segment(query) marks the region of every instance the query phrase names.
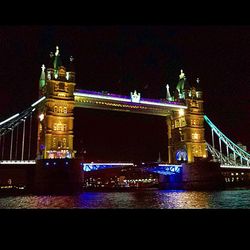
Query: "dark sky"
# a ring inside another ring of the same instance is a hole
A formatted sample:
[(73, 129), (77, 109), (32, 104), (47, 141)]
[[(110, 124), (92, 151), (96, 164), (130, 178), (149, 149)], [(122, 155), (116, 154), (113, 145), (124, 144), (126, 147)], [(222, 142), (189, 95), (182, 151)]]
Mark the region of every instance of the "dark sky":
[[(0, 99), (0, 121), (24, 109), (36, 100), (38, 96), (38, 82), (42, 64), (48, 64), (50, 51), (55, 51), (55, 46), (59, 44), (62, 60), (66, 66), (70, 55), (75, 57), (77, 89), (104, 90), (115, 93), (128, 94), (132, 90), (136, 89), (141, 92), (143, 97), (156, 98), (165, 98), (165, 84), (169, 83), (171, 90), (175, 88), (180, 70), (183, 69), (188, 80), (193, 83), (198, 76), (204, 93), (205, 105), (205, 112), (216, 125), (231, 139), (236, 142), (240, 141), (250, 149), (249, 114), (250, 102), (250, 26), (204, 26), (200, 25), (192, 26), (159, 26), (112, 25), (102, 26), (29, 26), (0, 26), (0, 80), (2, 95)], [(151, 159), (157, 159), (159, 150), (165, 159), (166, 153), (167, 140), (164, 120), (159, 117), (88, 110), (76, 110), (76, 144), (78, 148), (81, 139), (89, 154), (90, 158), (138, 159), (142, 158)]]

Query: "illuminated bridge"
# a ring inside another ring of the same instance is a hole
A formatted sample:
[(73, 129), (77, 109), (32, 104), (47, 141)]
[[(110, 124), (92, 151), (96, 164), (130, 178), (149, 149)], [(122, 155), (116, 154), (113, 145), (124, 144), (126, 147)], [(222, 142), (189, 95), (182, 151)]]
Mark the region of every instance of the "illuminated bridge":
[(83, 90), (77, 90), (77, 92), (74, 92), (75, 107), (84, 108), (101, 109), (106, 110), (128, 112), (146, 114), (152, 115), (163, 116), (169, 116), (173, 111), (177, 111), (181, 109), (185, 109), (188, 107), (181, 102), (174, 101), (162, 100), (143, 98), (138, 98), (136, 91), (129, 96), (115, 95), (116, 94), (98, 92)]
[[(70, 58), (70, 65), (67, 70), (61, 63), (58, 46), (52, 58), (54, 62), (46, 68), (43, 64), (39, 84), (39, 99), (23, 111), (6, 118), (1, 118), (0, 127), (0, 167), (5, 164), (9, 165), (28, 164), (33, 167), (36, 160), (63, 159), (76, 159), (76, 152), (74, 145), (74, 108), (80, 108), (97, 109), (153, 115), (165, 117), (168, 139), (168, 162), (163, 164), (157, 164), (149, 166), (140, 166), (150, 171), (164, 175), (181, 174), (181, 163), (192, 163), (199, 159), (207, 159), (211, 155), (213, 161), (220, 162), (221, 168), (250, 169), (250, 154), (223, 134), (203, 112), (203, 94), (199, 85), (199, 79), (191, 85), (187, 84), (185, 73), (181, 70), (176, 86), (171, 93), (168, 84), (166, 88), (166, 97), (162, 99), (154, 99), (144, 98), (141, 93), (134, 90), (126, 95), (121, 95), (103, 92), (75, 89), (75, 73), (72, 64), (74, 59)], [(118, 167), (118, 163), (107, 164), (91, 163), (83, 163), (83, 171), (90, 171)], [(211, 130), (211, 144), (205, 138), (205, 120)], [(32, 133), (32, 120), (35, 116), (38, 124), (37, 134)], [(31, 146), (36, 144), (36, 159), (31, 159)]]

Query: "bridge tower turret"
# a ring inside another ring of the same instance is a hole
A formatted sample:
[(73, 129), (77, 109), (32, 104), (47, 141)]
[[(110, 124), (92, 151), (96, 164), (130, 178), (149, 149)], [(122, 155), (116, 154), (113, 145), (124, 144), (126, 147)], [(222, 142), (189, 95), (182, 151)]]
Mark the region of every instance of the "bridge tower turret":
[(195, 158), (206, 158), (207, 156), (206, 146), (205, 139), (205, 133), (203, 113), (203, 99), (202, 92), (199, 86), (199, 79), (197, 79), (195, 86), (190, 86), (186, 81), (185, 74), (181, 70), (180, 78), (177, 87), (177, 100), (182, 102), (187, 105), (187, 109), (181, 109), (177, 112), (178, 111), (173, 111), (172, 115), (167, 118), (168, 132), (168, 147), (169, 163), (184, 162), (191, 163), (195, 161)]
[(42, 66), (42, 73), (39, 83), (39, 93), (40, 97), (45, 96), (45, 100), (39, 109), (38, 134), (38, 140), (37, 157), (38, 159), (61, 158), (74, 158), (75, 154), (75, 150), (73, 148), (73, 119), (74, 121), (73, 113), (74, 103), (75, 75), (72, 68), (73, 58), (70, 58), (70, 62), (69, 71), (66, 71), (66, 69), (62, 64), (59, 51), (59, 47), (57, 45), (55, 53), (50, 52), (51, 63), (45, 72), (45, 66)]

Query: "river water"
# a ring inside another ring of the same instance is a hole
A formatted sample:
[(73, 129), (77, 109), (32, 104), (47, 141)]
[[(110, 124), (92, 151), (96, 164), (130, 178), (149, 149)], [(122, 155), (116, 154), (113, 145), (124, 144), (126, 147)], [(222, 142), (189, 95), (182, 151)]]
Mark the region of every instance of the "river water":
[(58, 209), (62, 208), (99, 209), (118, 209), (122, 208), (129, 209), (204, 209), (227, 209), (250, 208), (250, 189), (232, 189), (210, 192), (198, 191), (168, 190), (149, 189), (132, 192), (83, 192), (80, 194), (69, 196), (34, 196), (30, 195), (16, 196), (10, 196), (0, 197), (0, 209), (27, 209), (41, 208), (43, 209), (50, 208)]

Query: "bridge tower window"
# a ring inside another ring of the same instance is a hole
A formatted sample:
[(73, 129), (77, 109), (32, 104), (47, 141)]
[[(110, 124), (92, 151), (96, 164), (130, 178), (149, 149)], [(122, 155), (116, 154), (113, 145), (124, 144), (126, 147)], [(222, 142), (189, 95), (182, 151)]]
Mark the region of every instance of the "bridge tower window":
[(54, 112), (57, 113), (58, 111), (58, 107), (56, 106), (54, 106)]
[(198, 133), (192, 133), (192, 139), (194, 140), (198, 140), (200, 136), (199, 135)]
[(63, 90), (64, 92), (64, 84), (65, 83), (61, 82), (59, 84), (59, 90)]
[(62, 143), (60, 139), (57, 144), (57, 147), (60, 148), (62, 147)]
[(65, 105), (64, 109), (64, 113), (67, 113), (67, 107)]
[(67, 145), (67, 141), (66, 138), (63, 138), (63, 146), (65, 149)]
[(56, 138), (54, 136), (53, 141), (53, 146), (55, 149), (56, 145)]

